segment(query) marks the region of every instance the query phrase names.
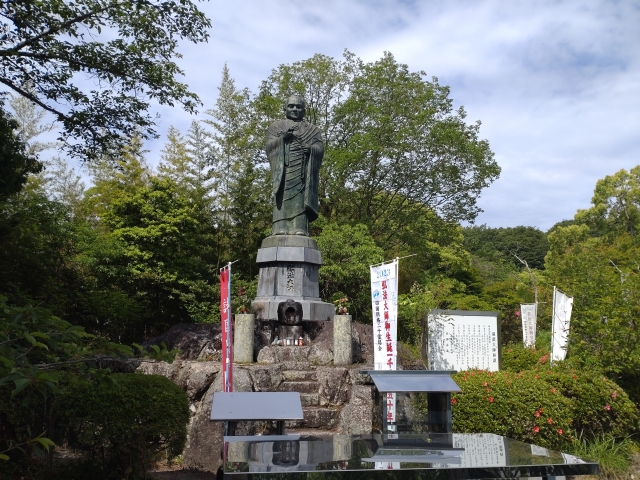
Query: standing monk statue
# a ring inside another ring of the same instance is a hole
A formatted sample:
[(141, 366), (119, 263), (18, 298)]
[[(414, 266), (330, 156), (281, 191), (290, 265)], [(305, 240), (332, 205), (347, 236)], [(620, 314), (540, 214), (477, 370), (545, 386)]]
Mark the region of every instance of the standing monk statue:
[(319, 128), (304, 121), (305, 101), (301, 96), (293, 95), (287, 101), (284, 107), (286, 119), (277, 121), (269, 126), (267, 135), (266, 150), (271, 169), (272, 179), (272, 195), (274, 202), (272, 229), (272, 235), (308, 235), (308, 224), (318, 217), (319, 202), (318, 195), (319, 172), (324, 153), (324, 146), (321, 132)]

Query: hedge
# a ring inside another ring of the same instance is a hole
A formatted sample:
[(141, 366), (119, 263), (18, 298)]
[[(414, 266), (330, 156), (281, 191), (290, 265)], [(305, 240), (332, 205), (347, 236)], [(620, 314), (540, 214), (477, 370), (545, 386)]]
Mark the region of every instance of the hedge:
[(111, 381), (103, 381), (97, 385), (86, 382), (75, 381), (61, 394), (56, 397), (57, 440), (84, 453), (85, 469), (92, 467), (102, 472), (102, 478), (142, 478), (148, 466), (164, 452), (170, 459), (181, 453), (186, 441), (186, 427), (190, 416), (187, 396), (181, 388), (162, 376), (134, 374), (115, 374), (110, 377)]

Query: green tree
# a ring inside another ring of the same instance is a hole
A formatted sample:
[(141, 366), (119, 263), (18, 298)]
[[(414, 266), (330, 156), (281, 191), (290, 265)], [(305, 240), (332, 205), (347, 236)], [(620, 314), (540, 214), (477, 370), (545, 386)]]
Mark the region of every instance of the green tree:
[(636, 166), (628, 171), (622, 170), (597, 182), (592, 200), (592, 207), (585, 210), (579, 210), (575, 217), (577, 222), (589, 225), (593, 234), (598, 236), (615, 235), (624, 232), (636, 237), (640, 231), (640, 166)]
[(488, 259), (496, 263), (506, 261), (510, 262), (519, 269), (524, 267), (517, 257), (527, 262), (530, 268), (544, 269), (544, 259), (549, 247), (549, 243), (545, 233), (534, 227), (523, 226), (502, 228), (490, 228), (485, 225), (468, 227), (464, 228), (464, 246), (471, 253), (481, 258)]
[(323, 255), (323, 264), (319, 269), (320, 289), (321, 297), (331, 301), (341, 297), (346, 296), (350, 301), (352, 308), (351, 314), (354, 315), (356, 321), (370, 318), (371, 303), (370, 298), (370, 265), (382, 262), (384, 258), (382, 249), (377, 246), (364, 225), (341, 225), (334, 223), (325, 223), (320, 233), (317, 237), (318, 246)]
[[(153, 117), (145, 112), (152, 101), (167, 105), (181, 104), (187, 111), (193, 112), (199, 99), (176, 79), (182, 72), (173, 60), (180, 38), (197, 43), (206, 40), (210, 22), (192, 1), (157, 0), (81, 0), (76, 2), (4, 2), (0, 8), (4, 19), (0, 44), (0, 56), (3, 67), (0, 82), (52, 114), (62, 125), (61, 139), (67, 151), (85, 158), (91, 158), (126, 145), (134, 132), (146, 138), (155, 136)], [(83, 78), (91, 78), (91, 89), (83, 85)]]
[(574, 226), (559, 228), (549, 235), (551, 246), (546, 262), (549, 278), (559, 289), (574, 297), (569, 354), (589, 365), (602, 369), (638, 400), (640, 396), (638, 385), (640, 365), (640, 342), (637, 319), (640, 314), (640, 277), (637, 262), (640, 250), (633, 237), (623, 232), (612, 238), (593, 238), (587, 225)]
[(10, 117), (4, 109), (4, 107), (0, 102), (0, 206), (11, 195), (20, 191), (26, 182), (29, 175), (39, 173), (42, 169), (42, 164), (33, 156), (29, 154), (28, 148), (23, 139), (16, 135), (16, 131), (19, 127), (18, 122)]

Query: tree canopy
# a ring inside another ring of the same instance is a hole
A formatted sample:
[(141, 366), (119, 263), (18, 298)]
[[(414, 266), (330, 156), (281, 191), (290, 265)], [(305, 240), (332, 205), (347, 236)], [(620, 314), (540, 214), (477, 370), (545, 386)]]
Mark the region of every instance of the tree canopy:
[(86, 159), (122, 147), (135, 133), (145, 138), (153, 137), (155, 120), (147, 111), (151, 101), (169, 105), (180, 105), (192, 113), (199, 102), (197, 96), (188, 90), (187, 85), (176, 80), (182, 73), (176, 62), (178, 40), (197, 42), (207, 41), (209, 21), (190, 0), (112, 0), (40, 1), (27, 0), (18, 2), (3, 2), (0, 8), (0, 82), (14, 92), (27, 98), (43, 109), (53, 114), (62, 127), (60, 138), (68, 152)]

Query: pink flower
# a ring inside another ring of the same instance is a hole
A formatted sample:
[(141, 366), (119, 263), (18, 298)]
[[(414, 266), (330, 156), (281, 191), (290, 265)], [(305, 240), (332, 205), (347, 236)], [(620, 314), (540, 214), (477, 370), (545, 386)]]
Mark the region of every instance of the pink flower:
[(609, 411), (611, 408), (609, 405), (606, 405), (605, 408), (605, 410)]
[(493, 403), (494, 400), (493, 397), (489, 397), (489, 402), (492, 403)]
[(537, 412), (535, 412), (535, 417), (539, 417), (540, 416), (540, 412), (535, 411)]
[(455, 398), (454, 397), (451, 401), (452, 404), (456, 404), (457, 403), (457, 399)]
[(551, 424), (553, 423), (553, 420), (550, 416), (548, 419), (548, 423)]
[(556, 430), (558, 431), (558, 434), (562, 435), (563, 434), (563, 430), (561, 429)]
[(617, 396), (617, 393), (614, 391), (611, 396), (614, 398), (618, 397)]
[(487, 382), (484, 382), (483, 385), (485, 387), (487, 387)]
[(554, 387), (553, 389), (552, 387), (551, 392), (555, 394), (556, 393), (556, 389)]
[(538, 373), (537, 375), (536, 373), (535, 378), (538, 379), (539, 377)]
[(475, 376), (475, 372), (471, 372), (471, 376)]
[(539, 412), (542, 413), (544, 412), (543, 408), (540, 408)]
[(535, 433), (538, 433), (539, 431), (539, 426), (535, 426), (534, 429), (533, 429)]
[(515, 315), (519, 317), (520, 316), (520, 312), (516, 311), (515, 314)]

